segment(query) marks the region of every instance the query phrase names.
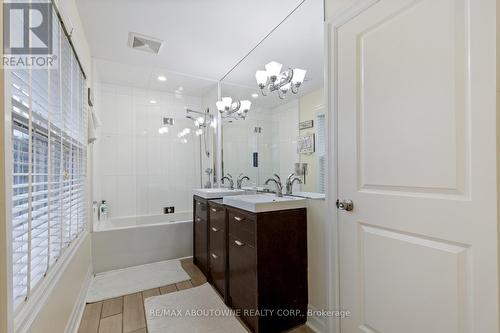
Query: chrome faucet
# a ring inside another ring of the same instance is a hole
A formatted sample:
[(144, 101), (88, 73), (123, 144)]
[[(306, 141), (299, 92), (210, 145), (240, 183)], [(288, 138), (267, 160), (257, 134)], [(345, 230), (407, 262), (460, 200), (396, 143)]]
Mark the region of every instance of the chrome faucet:
[(241, 189), (242, 188), (242, 184), (243, 180), (245, 180), (249, 181), (250, 179), (250, 178), (242, 173), (238, 176), (237, 183), (237, 189)]
[(234, 189), (234, 182), (232, 176), (233, 175), (228, 174), (227, 175), (221, 178), (222, 185), (223, 183), (224, 185), (224, 181), (225, 179), (229, 181), (231, 191), (232, 190)]
[(293, 173), (289, 175), (286, 182), (286, 194), (288, 195), (292, 194), (293, 186), (294, 182), (296, 182), (296, 181), (300, 184), (302, 184), (302, 180), (298, 177), (296, 177), (294, 173)]
[(282, 197), (283, 196), (282, 189), (283, 191), (283, 186), (280, 179), (279, 175), (275, 174), (274, 173), (275, 178), (270, 178), (266, 180), (265, 185), (267, 185), (271, 182), (274, 182), (276, 186), (276, 194), (278, 197)]

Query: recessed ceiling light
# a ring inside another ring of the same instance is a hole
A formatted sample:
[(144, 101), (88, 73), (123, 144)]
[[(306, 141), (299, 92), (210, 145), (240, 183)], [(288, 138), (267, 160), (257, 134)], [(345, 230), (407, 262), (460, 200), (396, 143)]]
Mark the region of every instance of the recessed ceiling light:
[(157, 77), (158, 81), (164, 82), (168, 80), (167, 79), (165, 76), (161, 75)]
[(151, 105), (152, 104), (156, 104), (158, 102), (155, 100), (150, 100)]
[(252, 98), (257, 98), (260, 96), (256, 93), (254, 93), (250, 96), (252, 96)]

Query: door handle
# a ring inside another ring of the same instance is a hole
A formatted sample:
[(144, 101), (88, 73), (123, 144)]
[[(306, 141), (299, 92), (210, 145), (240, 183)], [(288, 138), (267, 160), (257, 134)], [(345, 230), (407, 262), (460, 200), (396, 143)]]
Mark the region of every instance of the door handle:
[(336, 204), (336, 205), (339, 210), (352, 211), (354, 206), (352, 200), (341, 200), (337, 199)]

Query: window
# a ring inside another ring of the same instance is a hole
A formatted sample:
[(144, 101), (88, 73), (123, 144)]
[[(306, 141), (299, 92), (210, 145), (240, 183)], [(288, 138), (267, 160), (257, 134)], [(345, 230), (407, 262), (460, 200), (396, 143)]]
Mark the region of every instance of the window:
[(316, 139), (318, 162), (318, 191), (321, 193), (325, 193), (326, 189), (326, 171), (327, 173), (326, 166), (326, 122), (324, 114), (320, 114), (316, 116), (317, 128)]
[(53, 34), (54, 52), (57, 56), (58, 65), (49, 69), (14, 69), (10, 71), (10, 87), (12, 106), (12, 160), (13, 164), (12, 213), (13, 296), (15, 306), (22, 303), (39, 283), (64, 250), (86, 227), (85, 177), (86, 172), (87, 114), (85, 103), (85, 80), (73, 51), (58, 21), (54, 20)]

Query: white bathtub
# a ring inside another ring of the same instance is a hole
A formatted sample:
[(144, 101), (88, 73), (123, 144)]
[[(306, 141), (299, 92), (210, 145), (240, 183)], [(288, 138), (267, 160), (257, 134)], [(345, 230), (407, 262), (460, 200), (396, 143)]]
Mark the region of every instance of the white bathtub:
[(165, 260), (192, 256), (192, 212), (188, 211), (171, 214), (161, 215), (126, 217), (95, 222), (92, 236), (93, 264), (95, 273), (149, 263)]

